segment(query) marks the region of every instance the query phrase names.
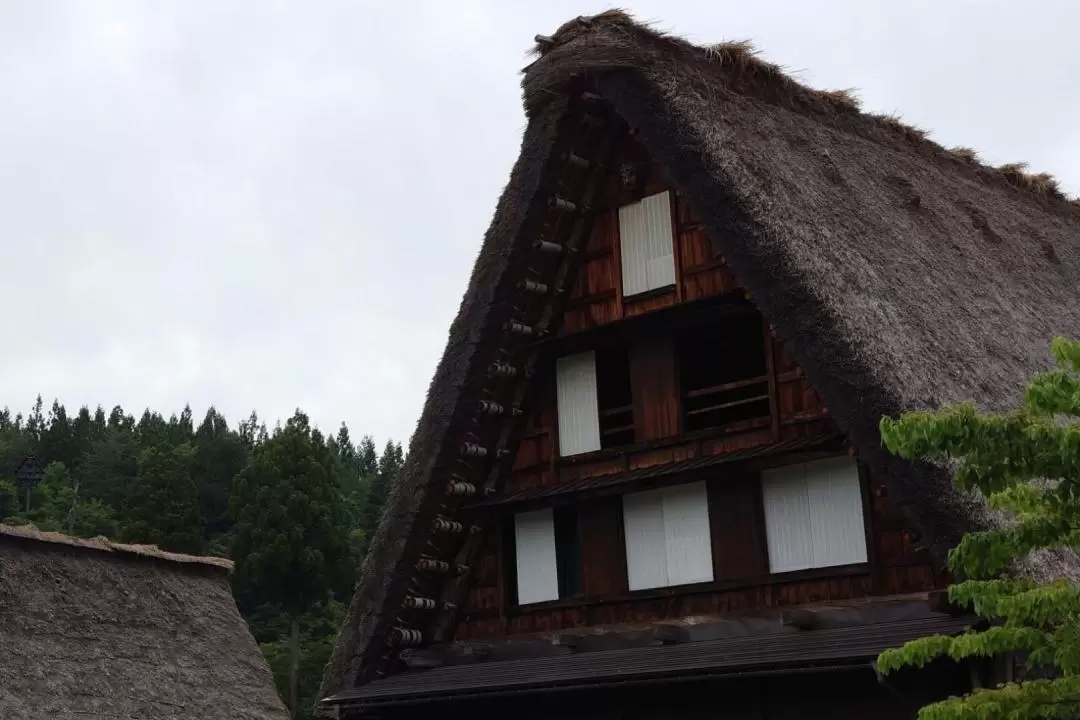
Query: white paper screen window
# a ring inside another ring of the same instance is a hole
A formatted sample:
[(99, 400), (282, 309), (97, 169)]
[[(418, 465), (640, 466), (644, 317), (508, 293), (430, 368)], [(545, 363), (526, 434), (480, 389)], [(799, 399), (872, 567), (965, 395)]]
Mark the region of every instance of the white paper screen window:
[(857, 464), (853, 458), (844, 457), (779, 468), (762, 473), (762, 486), (770, 571), (776, 573), (805, 569), (862, 563), (867, 560), (862, 494)]
[(560, 456), (570, 456), (601, 449), (595, 359), (595, 355), (592, 351), (559, 358), (556, 363), (557, 403)]
[(514, 517), (518, 604), (526, 604), (558, 599), (559, 595), (556, 549), (552, 509), (547, 509), (519, 514)]
[(665, 191), (619, 208), (619, 237), (621, 256), (623, 295), (628, 296), (675, 284), (672, 223), (669, 192)]
[(706, 486), (703, 481), (674, 487), (624, 495), (623, 499), (624, 523), (629, 589), (634, 590), (682, 585), (713, 580), (713, 572)]

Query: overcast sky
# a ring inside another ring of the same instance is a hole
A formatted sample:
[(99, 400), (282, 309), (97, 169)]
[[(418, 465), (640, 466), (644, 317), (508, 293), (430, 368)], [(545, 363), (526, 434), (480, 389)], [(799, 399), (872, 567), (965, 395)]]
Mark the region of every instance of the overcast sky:
[[(551, 32), (565, 19), (606, 9), (607, 2), (417, 1), (273, 0), (0, 0), (0, 264), (6, 309), (0, 322), (0, 404), (25, 412), (38, 392), (72, 407), (119, 404), (137, 415), (148, 406), (170, 414), (190, 403), (198, 417), (213, 403), (233, 422), (255, 408), (270, 425), (300, 406), (325, 430), (346, 421), (355, 435), (409, 439), (477, 251), (517, 151), (524, 120), (518, 84), (533, 34)], [(699, 42), (748, 38), (812, 87), (857, 88), (868, 110), (898, 113), (945, 145), (971, 145), (993, 164), (1021, 160), (1058, 176), (1069, 193), (1080, 193), (1080, 48), (1075, 43), (1080, 7), (1071, 2), (771, 2), (622, 2), (635, 14)]]

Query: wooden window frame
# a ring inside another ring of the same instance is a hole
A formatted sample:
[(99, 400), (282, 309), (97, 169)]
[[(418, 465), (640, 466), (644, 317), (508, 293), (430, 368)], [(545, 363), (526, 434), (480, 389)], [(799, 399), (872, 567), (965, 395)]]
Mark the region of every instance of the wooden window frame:
[[(837, 566), (808, 568), (777, 573), (769, 572), (768, 553), (760, 471), (756, 471), (755, 505), (757, 538), (756, 543), (763, 555), (760, 565), (765, 572), (752, 576), (727, 580), (718, 574), (715, 552), (713, 559), (714, 580), (707, 582), (595, 595), (580, 594), (573, 597), (522, 605), (516, 602), (516, 567), (514, 563), (515, 550), (512, 544), (502, 547), (503, 556), (511, 561), (502, 563), (503, 572), (508, 573), (502, 584), (507, 617), (535, 611), (615, 604), (676, 596), (773, 587), (791, 583), (865, 576), (869, 580), (872, 592), (876, 592), (878, 571), (874, 538), (873, 515), (870, 499), (869, 468), (856, 458), (863, 501), (863, 512), (867, 546), (867, 561)], [(621, 498), (625, 493), (618, 493), (619, 517), (618, 529), (620, 546), (625, 548), (625, 526), (622, 517)], [(701, 480), (679, 474), (663, 485), (672, 486)], [(716, 541), (716, 527), (710, 510), (710, 544)], [(624, 550), (622, 570), (623, 581), (629, 581)], [(708, 499), (711, 505), (713, 493), (712, 483), (706, 483)], [(586, 584), (583, 578), (589, 569), (581, 565), (582, 589)], [(514, 516), (511, 512), (503, 515), (502, 526), (511, 525), (504, 518)], [(578, 543), (582, 542), (579, 514), (578, 531)], [(840, 457), (841, 453), (833, 453), (829, 457)]]

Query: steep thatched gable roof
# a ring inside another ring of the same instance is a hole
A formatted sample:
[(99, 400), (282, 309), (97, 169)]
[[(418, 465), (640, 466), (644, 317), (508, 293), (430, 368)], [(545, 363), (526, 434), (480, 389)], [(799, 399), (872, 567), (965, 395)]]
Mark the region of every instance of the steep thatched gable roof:
[(289, 717), (276, 692), (268, 666), (238, 612), (229, 588), (230, 561), (163, 552), (154, 547), (115, 544), (103, 539), (84, 540), (27, 528), (0, 525), (0, 716), (7, 720), (84, 720), (88, 718), (159, 718), (163, 720), (284, 720)]
[(381, 652), (427, 528), (413, 524), (446, 478), (439, 469), (476, 404), (475, 377), (500, 332), (493, 316), (515, 260), (528, 251), (529, 216), (547, 200), (538, 193), (556, 172), (559, 129), (583, 83), (627, 122), (703, 223), (709, 236), (780, 336), (791, 343), (800, 366), (902, 512), (940, 558), (962, 533), (987, 521), (980, 505), (955, 496), (948, 475), (937, 468), (915, 468), (882, 451), (877, 428), (880, 417), (968, 399), (991, 411), (1013, 406), (1028, 374), (1049, 365), (1049, 341), (1054, 334), (1080, 336), (1080, 207), (1063, 197), (1051, 177), (1026, 174), (1021, 166), (986, 167), (968, 150), (947, 151), (893, 117), (863, 114), (849, 93), (808, 90), (759, 58), (747, 44), (731, 43), (702, 48), (656, 32), (615, 11), (566, 23), (551, 37), (537, 37), (539, 58), (526, 69), (523, 85), (528, 124), (519, 157), (489, 229), (410, 448), (409, 458), (393, 490), (322, 689), (326, 695), (356, 682)]

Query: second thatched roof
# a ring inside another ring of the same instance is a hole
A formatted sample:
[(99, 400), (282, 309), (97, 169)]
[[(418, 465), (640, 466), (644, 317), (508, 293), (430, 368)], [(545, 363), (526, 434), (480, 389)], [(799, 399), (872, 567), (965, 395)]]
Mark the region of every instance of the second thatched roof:
[(0, 525), (0, 718), (7, 720), (85, 720), (89, 718), (154, 718), (160, 720), (287, 720), (288, 714), (275, 690), (271, 673), (234, 602), (229, 585), (230, 561), (167, 553), (150, 546), (133, 546), (39, 532), (31, 528)]

